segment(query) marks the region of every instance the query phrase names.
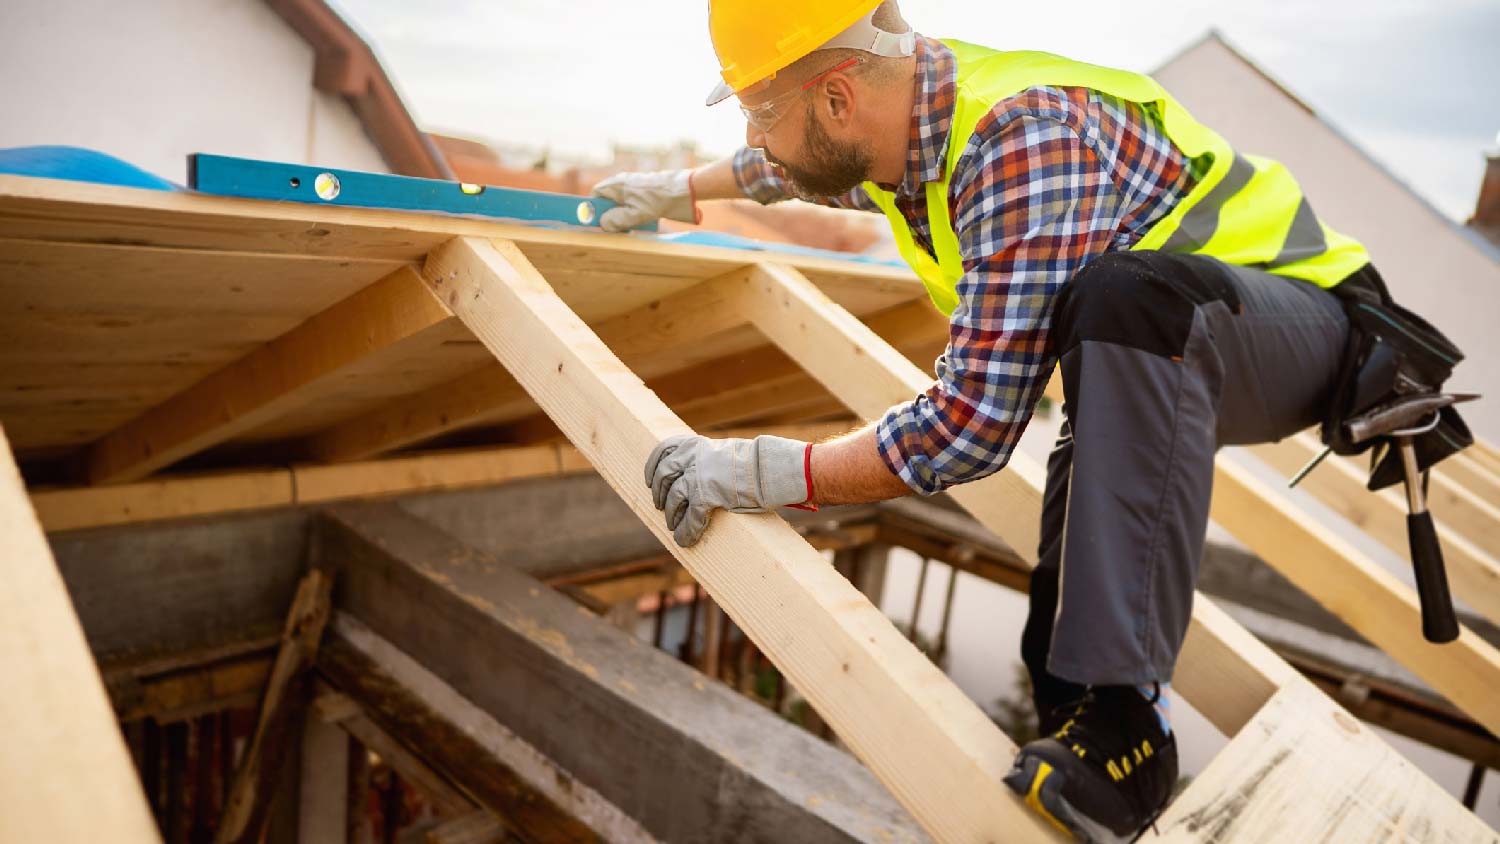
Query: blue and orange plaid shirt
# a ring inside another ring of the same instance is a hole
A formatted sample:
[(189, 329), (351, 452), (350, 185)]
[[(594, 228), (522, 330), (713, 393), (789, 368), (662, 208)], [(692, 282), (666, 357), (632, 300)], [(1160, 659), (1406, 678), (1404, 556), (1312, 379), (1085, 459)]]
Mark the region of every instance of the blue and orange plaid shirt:
[[(1057, 360), (1048, 339), (1055, 299), (1070, 279), (1093, 258), (1111, 251), (1129, 249), (1196, 184), (1209, 162), (1187, 160), (1168, 139), (1154, 110), (1084, 88), (1036, 87), (999, 102), (979, 122), (954, 171), (948, 202), (964, 265), (946, 348), (935, 364), (936, 382), (911, 402), (891, 408), (876, 426), (882, 458), (916, 492), (928, 494), (996, 472), (1007, 463)], [(895, 190), (897, 205), (921, 248), (933, 251), (924, 183), (942, 179), (956, 92), (956, 59), (937, 39), (917, 38), (917, 85), (906, 174)], [(793, 192), (758, 150), (746, 147), (736, 154), (733, 167), (742, 192), (763, 204), (792, 198)], [(822, 203), (836, 207), (879, 211), (862, 187)]]

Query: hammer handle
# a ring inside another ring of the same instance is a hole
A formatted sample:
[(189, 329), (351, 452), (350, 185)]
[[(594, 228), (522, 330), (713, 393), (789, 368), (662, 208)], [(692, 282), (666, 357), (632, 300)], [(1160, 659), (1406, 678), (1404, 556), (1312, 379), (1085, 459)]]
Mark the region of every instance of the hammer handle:
[(1407, 523), (1411, 557), (1418, 594), (1421, 606), (1423, 631), (1425, 639), (1434, 643), (1451, 642), (1459, 636), (1459, 629), (1450, 594), (1440, 545), (1430, 512), (1407, 514)]

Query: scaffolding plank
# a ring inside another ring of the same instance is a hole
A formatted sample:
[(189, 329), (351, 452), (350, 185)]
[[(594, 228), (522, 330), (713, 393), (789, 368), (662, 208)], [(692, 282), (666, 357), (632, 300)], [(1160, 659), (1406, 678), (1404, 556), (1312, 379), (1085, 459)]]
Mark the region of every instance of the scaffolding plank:
[(1213, 844), (1256, 844), (1285, 841), (1386, 842), (1390, 844), (1500, 844), (1500, 837), (1412, 764), (1309, 683), (1300, 679), (1286, 685), (1172, 804), (1157, 824), (1160, 835), (1149, 841)]
[(6, 693), (0, 696), (0, 722), (4, 749), (0, 756), (0, 840), (62, 842), (160, 842), (159, 836), (84, 635), (43, 534), (29, 504), (4, 434), (0, 432), (0, 561), (6, 584), (0, 591), (0, 663), (6, 669)]
[(999, 780), (1015, 749), (971, 700), (893, 628), (889, 621), (784, 522), (773, 515), (720, 517), (694, 548), (678, 549), (651, 502), (640, 472), (647, 454), (662, 438), (688, 430), (561, 301), (513, 243), (459, 237), (430, 254), (422, 274), (437, 293), (515, 376), (640, 518), (779, 667), (923, 826), (940, 842), (986, 842), (1005, 834), (1012, 840), (1055, 840), (1056, 832), (1009, 795)]
[[(891, 405), (908, 399), (929, 387), (933, 380), (888, 345), (880, 337), (822, 293), (790, 266), (766, 263), (746, 289), (741, 306), (761, 330), (862, 417), (875, 418)], [(1233, 735), (1294, 671), (1199, 594), (1175, 681), (1180, 691), (1223, 731)], [(955, 487), (949, 494), (1027, 559), (1034, 560), (1040, 516), (1043, 470), (1018, 453), (1005, 470), (980, 481)]]

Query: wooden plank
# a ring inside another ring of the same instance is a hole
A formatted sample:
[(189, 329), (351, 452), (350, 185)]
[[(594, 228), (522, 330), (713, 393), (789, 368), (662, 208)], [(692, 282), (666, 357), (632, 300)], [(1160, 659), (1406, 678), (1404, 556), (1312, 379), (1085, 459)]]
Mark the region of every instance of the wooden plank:
[(1393, 844), (1498, 844), (1500, 837), (1412, 764), (1307, 682), (1300, 679), (1285, 686), (1169, 807), (1157, 824), (1160, 835), (1149, 840), (1222, 844), (1259, 844), (1272, 841), (1389, 842)]
[[(1372, 494), (1366, 487), (1367, 473), (1348, 460), (1331, 458), (1302, 480), (1299, 486), (1334, 511), (1353, 523), (1401, 558), (1410, 558), (1405, 518), (1408, 509), (1403, 494), (1394, 488)], [(1448, 523), (1443, 512), (1435, 510), (1435, 521), (1454, 595), (1465, 601), (1491, 621), (1500, 622), (1500, 563)], [(1311, 433), (1302, 433), (1279, 442), (1250, 447), (1251, 454), (1289, 477), (1323, 448)], [(1490, 534), (1500, 534), (1499, 522)]]
[[(485, 368), (398, 401), (341, 424), (308, 440), (308, 452), (327, 463), (362, 459), (481, 422), (489, 421), (534, 407), (524, 390), (497, 365), (492, 363)], [(723, 276), (691, 287), (612, 318), (595, 327), (598, 334), (626, 359), (674, 345), (692, 343), (743, 323), (743, 318), (724, 306), (726, 295), (747, 270), (734, 270)]]
[(342, 844), (346, 839), (349, 803), (349, 762), (350, 738), (345, 732), (310, 709), (303, 722), (301, 743), (298, 812), (298, 844)]
[[(744, 291), (743, 308), (771, 339), (807, 366), (809, 372), (842, 399), (856, 413), (872, 419), (897, 402), (908, 400), (931, 384), (932, 379), (786, 265), (766, 264)], [(1284, 681), (1296, 672), (1201, 596), (1196, 596), (1192, 621), (1174, 680), (1177, 688), (1223, 731), (1233, 735)], [(984, 525), (1004, 540), (1024, 558), (1034, 563), (1040, 517), (1043, 469), (1016, 453), (1005, 470), (980, 481), (955, 487), (949, 493)]]
[[(507, 546), (491, 554), (393, 505), (345, 504), (325, 513), (322, 554), (341, 565), (340, 610), (319, 670), (370, 705), (368, 711), (405, 738), (464, 790), (519, 825), (523, 818), (491, 800), (504, 798), (507, 786), (485, 763), (500, 760), (609, 841), (639, 841), (612, 806), (628, 812), (638, 827), (661, 841), (737, 844), (921, 844), (930, 840), (859, 762), (725, 686), (709, 682), (672, 655), (650, 647), (518, 570)], [(645, 532), (602, 482), (592, 482), (636, 528)], [(375, 639), (355, 637), (350, 618), (360, 621)], [(444, 724), (463, 726), (457, 737)], [(342, 647), (343, 640), (370, 659)]]
[(0, 239), (0, 414), (19, 454), (47, 447), (84, 445), (298, 325), (301, 321), (397, 269), (396, 262), (154, 248), (139, 245), (46, 243)]
[(218, 844), (258, 844), (269, 820), (269, 804), (281, 771), (281, 762), (288, 750), (293, 727), (305, 710), (310, 684), (309, 670), (316, 657), (320, 638), (329, 614), (332, 577), (328, 572), (314, 568), (303, 577), (294, 596), (261, 705), (255, 730), (243, 754), (226, 799), (222, 820), (213, 840)]
[(1455, 642), (1437, 646), (1422, 640), (1420, 610), (1415, 593), (1332, 531), (1299, 510), (1286, 493), (1269, 487), (1244, 468), (1222, 458), (1215, 465), (1213, 519), (1247, 546), (1250, 550), (1380, 649), (1393, 657), (1493, 733), (1500, 735), (1500, 698), (1493, 691), (1500, 687), (1500, 652), (1466, 628)]
[[(448, 450), (338, 465), (294, 465), (286, 469), (233, 472), (156, 479), (121, 485), (36, 490), (30, 495), (45, 530), (50, 533), (97, 527), (260, 510), (349, 499), (456, 490), (534, 478), (593, 471), (591, 465), (565, 442), (540, 445)], [(777, 428), (784, 436), (817, 439), (837, 433), (840, 425), (807, 424)]]
[(1465, 453), (1490, 472), (1500, 475), (1500, 447), (1482, 438), (1476, 437), (1474, 445)]
[(151, 718), (163, 724), (233, 707), (252, 706), (261, 699), (269, 677), (272, 660), (270, 656), (257, 654), (164, 675), (139, 679), (128, 674), (109, 681), (108, 690), (118, 719), (122, 722)]
[(1484, 466), (1472, 449), (1452, 456), (1435, 467), (1434, 473), (1448, 478), (1456, 484), (1473, 493), (1486, 503), (1500, 504), (1500, 474)]
[(4, 435), (0, 432), (0, 566), (5, 571), (5, 587), (0, 590), (0, 665), (6, 666), (5, 694), (0, 695), (0, 723), (5, 751), (0, 756), (0, 840), (64, 842), (161, 842), (85, 637), (40, 527), (30, 507)]
[[(669, 242), (644, 237), (549, 229), (423, 213), (257, 201), (179, 192), (153, 191), (71, 181), (0, 175), (0, 237), (46, 242), (109, 243), (153, 247), (374, 261), (414, 262), (453, 236), (501, 237), (514, 241), (542, 270), (597, 271), (704, 280), (747, 264), (746, 251)], [(857, 291), (866, 301), (893, 304), (920, 294), (920, 283), (907, 268), (788, 254), (785, 262), (799, 268), (817, 283), (836, 285), (843, 291)]]
[(617, 844), (656, 844), (655, 839), (622, 811), (490, 716), (408, 655), (347, 613), (336, 614), (327, 651), (320, 658), (320, 672), (359, 704), (364, 714), (393, 734), (438, 776), (492, 816), (503, 818), (527, 844), (576, 844), (605, 841)]
[(657, 441), (687, 429), (555, 295), (515, 244), (464, 238), (449, 242), (429, 256), (422, 276), (525, 387), (626, 502), (788, 677), (848, 744), (939, 842), (981, 842), (1006, 834), (1014, 840), (1053, 840), (1057, 833), (1009, 795), (999, 781), (1015, 749), (981, 711), (891, 626), (888, 620), (775, 515), (720, 517), (694, 548), (678, 549), (651, 503), (639, 471)]
[(487, 812), (475, 812), (446, 822), (428, 831), (425, 836), (426, 844), (505, 844), (508, 829), (498, 818)]
[(466, 814), (474, 809), (474, 804), (460, 791), (387, 732), (367, 715), (359, 703), (339, 692), (321, 691), (313, 702), (312, 709), (320, 718), (336, 724), (378, 755), (405, 780), (415, 786), (442, 811), (454, 814)]
[(424, 332), (441, 326), (452, 316), (425, 291), (410, 269), (403, 268), (315, 316), (293, 330), (102, 438), (89, 450), (88, 473), (92, 483), (133, 481), (191, 454), (262, 424), (296, 405), (315, 384), (364, 357), (378, 352), (398, 355), (412, 343), (422, 344)]

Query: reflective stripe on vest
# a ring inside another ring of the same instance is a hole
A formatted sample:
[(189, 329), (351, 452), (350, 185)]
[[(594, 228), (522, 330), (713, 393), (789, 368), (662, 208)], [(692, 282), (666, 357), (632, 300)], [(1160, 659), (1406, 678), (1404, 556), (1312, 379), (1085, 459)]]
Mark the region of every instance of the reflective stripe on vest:
[(1154, 107), (1169, 140), (1190, 160), (1210, 154), (1212, 164), (1196, 186), (1146, 232), (1132, 248), (1201, 254), (1331, 288), (1370, 261), (1361, 244), (1326, 227), (1316, 216), (1295, 180), (1283, 166), (1269, 159), (1237, 154), (1217, 133), (1199, 123), (1155, 81), (1143, 75), (1077, 62), (1045, 53), (995, 51), (957, 41), (944, 40), (957, 59), (957, 96), (949, 135), (943, 179), (925, 184), (934, 253), (915, 245), (908, 223), (896, 207), (893, 193), (866, 181), (863, 187), (888, 218), (901, 254), (918, 274), (939, 310), (950, 315), (958, 303), (956, 286), (963, 273), (958, 239), (949, 217), (950, 186), (955, 167), (980, 119), (998, 102), (1032, 87), (1086, 87), (1123, 100)]

